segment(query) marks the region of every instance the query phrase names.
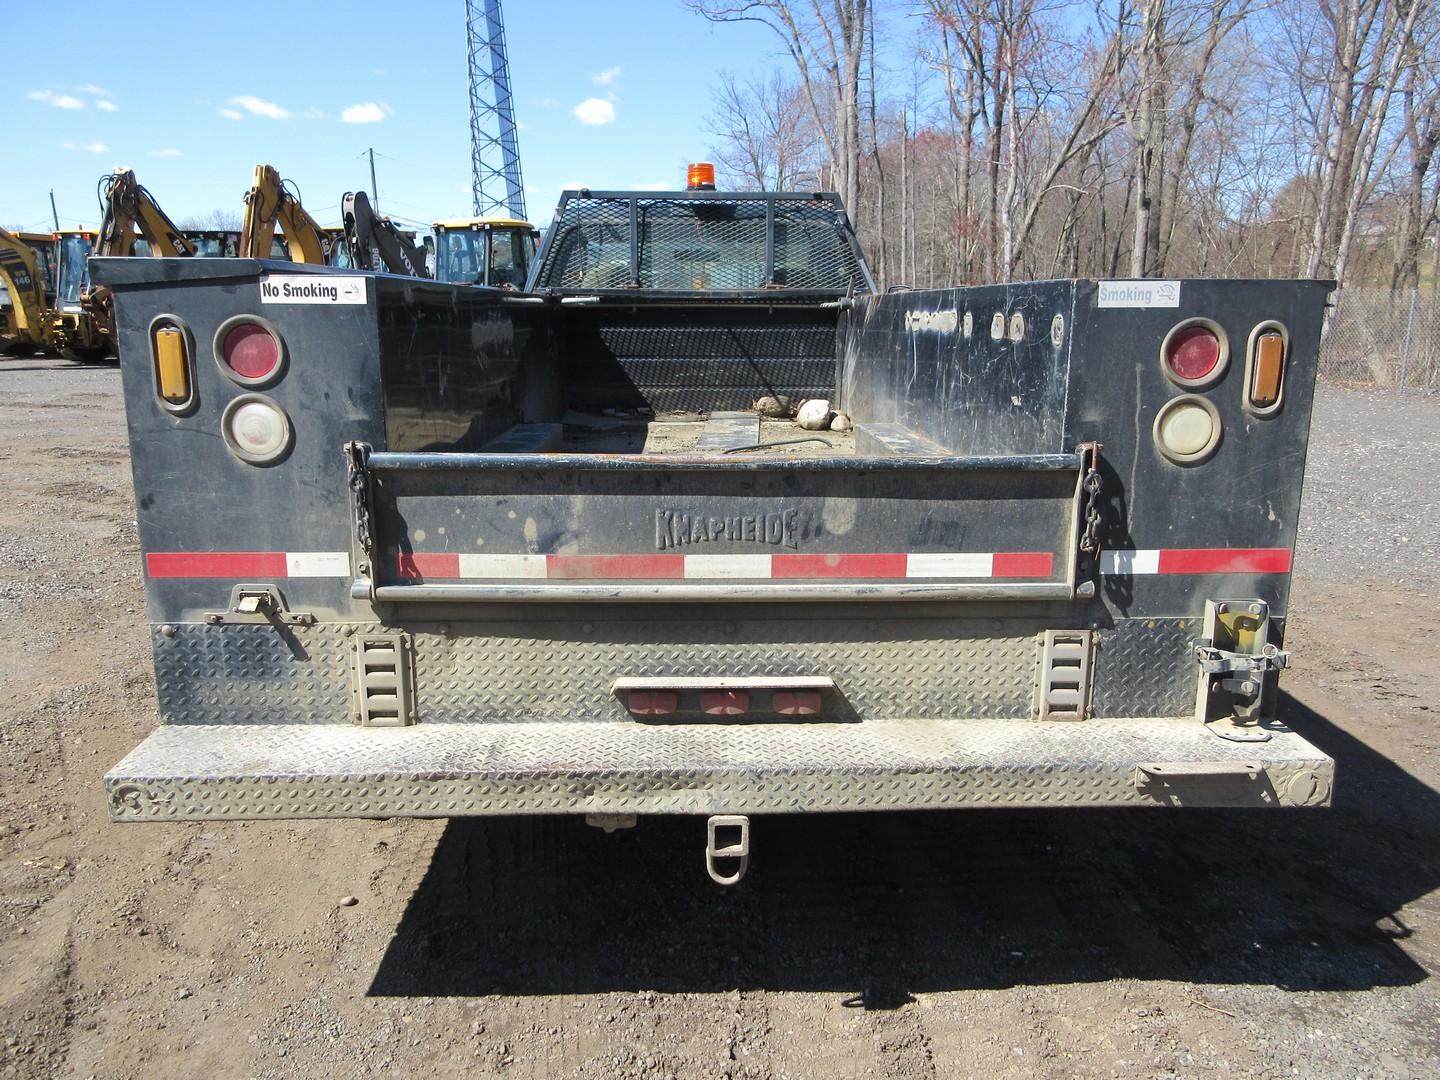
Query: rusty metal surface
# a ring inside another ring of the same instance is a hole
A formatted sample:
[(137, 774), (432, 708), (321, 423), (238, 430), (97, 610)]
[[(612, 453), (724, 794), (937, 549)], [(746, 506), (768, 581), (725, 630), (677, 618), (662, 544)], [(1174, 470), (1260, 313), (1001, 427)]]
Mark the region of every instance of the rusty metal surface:
[(1229, 744), (1189, 720), (1124, 720), (1080, 722), (914, 720), (852, 724), (650, 726), (637, 723), (587, 724), (422, 725), (376, 730), (345, 726), (163, 726), (104, 778), (110, 813), (118, 821), (562, 813), (742, 813), (1006, 806), (1274, 806), (1326, 804), (1333, 784), (1333, 762), (1298, 736), (1287, 732), (1260, 746)]

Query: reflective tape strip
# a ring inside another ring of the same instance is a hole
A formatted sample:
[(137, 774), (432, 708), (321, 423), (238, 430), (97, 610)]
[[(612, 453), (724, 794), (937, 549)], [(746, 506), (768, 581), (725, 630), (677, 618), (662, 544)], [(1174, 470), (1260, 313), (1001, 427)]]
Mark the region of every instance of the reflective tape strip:
[(1264, 573), (1289, 573), (1292, 565), (1292, 552), (1285, 548), (1245, 549), (1227, 548), (1187, 548), (1183, 549), (1145, 549), (1106, 551), (1101, 554), (1102, 573), (1112, 576), (1171, 574)]
[(238, 580), (314, 577), (347, 577), (351, 575), (349, 552), (150, 552), (145, 555), (147, 573), (152, 578), (222, 578)]
[(1012, 577), (1050, 578), (1057, 557), (1049, 552), (967, 553), (784, 553), (748, 554), (558, 555), (502, 554), (406, 553), (399, 555), (398, 572), (401, 580), (448, 579), (652, 579), (733, 580), (799, 579), (823, 580), (928, 578), (949, 579)]
[(772, 573), (771, 554), (733, 554), (729, 555), (684, 555), (684, 577), (688, 579), (744, 579), (769, 578)]
[(291, 552), (285, 554), (287, 573), (287, 577), (351, 577), (350, 555), (346, 552)]
[(458, 558), (458, 576), (468, 578), (545, 578), (547, 574), (547, 559), (546, 555), (522, 554), (460, 554)]
[(907, 556), (906, 576), (912, 578), (987, 578), (992, 576), (995, 556), (991, 553), (914, 553)]

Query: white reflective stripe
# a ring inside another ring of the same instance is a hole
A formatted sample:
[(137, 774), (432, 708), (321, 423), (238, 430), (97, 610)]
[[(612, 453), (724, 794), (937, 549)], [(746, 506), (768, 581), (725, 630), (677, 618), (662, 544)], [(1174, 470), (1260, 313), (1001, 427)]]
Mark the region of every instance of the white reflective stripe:
[(545, 578), (547, 574), (547, 560), (545, 555), (533, 554), (460, 554), (459, 559), (459, 573), (462, 578)]
[(288, 577), (351, 577), (350, 556), (348, 552), (287, 552), (285, 556), (286, 560), (286, 572)]
[(943, 578), (988, 578), (993, 576), (993, 553), (912, 553), (907, 556), (906, 576), (910, 578), (938, 577)]
[(729, 555), (684, 555), (684, 577), (689, 578), (770, 578), (772, 574), (771, 556), (767, 554), (733, 554)]
[(1107, 550), (1102, 552), (1102, 573), (1109, 575), (1124, 576), (1157, 574), (1159, 570), (1160, 549), (1141, 549), (1139, 550)]

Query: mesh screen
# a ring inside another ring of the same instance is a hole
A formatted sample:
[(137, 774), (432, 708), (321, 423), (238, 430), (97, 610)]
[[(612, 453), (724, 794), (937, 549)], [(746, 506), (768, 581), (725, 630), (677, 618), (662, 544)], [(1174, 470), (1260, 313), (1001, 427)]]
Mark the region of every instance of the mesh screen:
[[(759, 290), (767, 287), (766, 201), (762, 199), (706, 200), (636, 198), (639, 288), (666, 291)], [(630, 199), (617, 196), (568, 199), (538, 280), (538, 286), (563, 289), (622, 289), (631, 287), (630, 238)], [(867, 288), (847, 228), (834, 205), (820, 200), (775, 200), (775, 286), (835, 292)]]

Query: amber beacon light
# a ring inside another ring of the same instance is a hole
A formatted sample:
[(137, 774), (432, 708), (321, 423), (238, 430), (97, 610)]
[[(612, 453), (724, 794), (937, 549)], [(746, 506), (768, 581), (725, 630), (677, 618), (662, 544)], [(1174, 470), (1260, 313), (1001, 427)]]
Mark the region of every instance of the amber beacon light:
[(704, 190), (711, 191), (715, 190), (715, 166), (711, 163), (690, 163), (687, 170), (687, 190)]

